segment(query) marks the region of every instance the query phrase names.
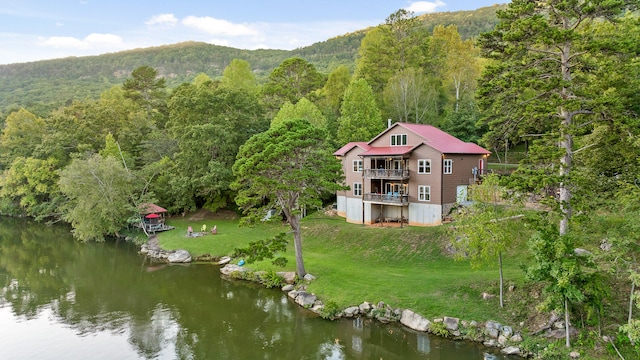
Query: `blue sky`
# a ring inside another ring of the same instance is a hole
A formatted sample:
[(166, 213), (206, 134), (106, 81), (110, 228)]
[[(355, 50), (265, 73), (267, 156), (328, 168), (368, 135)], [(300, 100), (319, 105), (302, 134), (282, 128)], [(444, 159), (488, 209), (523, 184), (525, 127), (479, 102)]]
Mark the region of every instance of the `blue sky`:
[(131, 49), (171, 44), (186, 41), (198, 41), (244, 49), (291, 49), (302, 47), (340, 35), (383, 23), (386, 17), (403, 7), (418, 14), (475, 9), (509, 1), (481, 0), (440, 0), (418, 1), (394, 0), (325, 0), (317, 1), (295, 0), (160, 0), (147, 1), (133, 0), (0, 0), (0, 64), (5, 64), (74, 56), (95, 55)]

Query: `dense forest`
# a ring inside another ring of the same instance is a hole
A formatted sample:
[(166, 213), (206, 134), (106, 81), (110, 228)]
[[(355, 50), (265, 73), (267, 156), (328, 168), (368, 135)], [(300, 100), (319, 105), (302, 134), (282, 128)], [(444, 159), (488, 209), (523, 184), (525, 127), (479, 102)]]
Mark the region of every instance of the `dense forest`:
[[(482, 226), (460, 226), (457, 246), (472, 256), (501, 258), (512, 247), (525, 248), (530, 257), (525, 276), (539, 288), (540, 311), (563, 314), (568, 349), (573, 326), (582, 329), (580, 341), (600, 341), (602, 328), (619, 336), (605, 344), (637, 357), (640, 352), (640, 321), (634, 313), (639, 275), (640, 191), (640, 34), (639, 1), (513, 0), (510, 4), (466, 12), (418, 17), (399, 9), (378, 26), (294, 51), (248, 51), (191, 43), (84, 58), (54, 60), (0, 67), (1, 124), (0, 143), (0, 215), (27, 216), (44, 221), (70, 223), (77, 240), (100, 241), (118, 235), (139, 217), (139, 204), (154, 201), (176, 215), (199, 209), (231, 209), (258, 216), (265, 205), (280, 207), (293, 227), (304, 206), (318, 208), (331, 199), (339, 178), (331, 153), (349, 141), (367, 141), (385, 127), (388, 120), (434, 125), (465, 141), (475, 142), (495, 152), (526, 145), (526, 151), (510, 175), (488, 176), (483, 184), (470, 188), (475, 204), (456, 214), (458, 221)], [(527, 229), (532, 235), (524, 240), (510, 234), (504, 223), (514, 213), (526, 213)]]
[[(340, 65), (345, 65), (353, 71), (360, 43), (367, 30), (363, 30), (337, 37), (305, 47), (289, 51), (281, 50), (243, 50), (203, 43), (189, 42), (87, 57), (69, 58), (4, 65), (0, 65), (0, 114), (11, 109), (26, 107), (43, 116), (47, 111), (76, 99), (97, 98), (101, 92), (113, 85), (121, 85), (135, 68), (144, 65), (152, 66), (165, 78), (167, 87), (173, 88), (184, 82), (191, 82), (196, 75), (203, 73), (214, 79), (220, 78), (224, 69), (234, 59), (242, 59), (250, 63), (259, 83), (265, 82), (270, 72), (284, 60), (291, 57), (301, 57), (315, 66), (317, 70), (327, 74)], [(435, 26), (456, 24), (462, 38), (471, 38), (491, 29), (498, 22), (494, 12), (503, 6), (494, 6), (476, 10), (423, 15), (418, 18), (428, 31), (432, 31)]]

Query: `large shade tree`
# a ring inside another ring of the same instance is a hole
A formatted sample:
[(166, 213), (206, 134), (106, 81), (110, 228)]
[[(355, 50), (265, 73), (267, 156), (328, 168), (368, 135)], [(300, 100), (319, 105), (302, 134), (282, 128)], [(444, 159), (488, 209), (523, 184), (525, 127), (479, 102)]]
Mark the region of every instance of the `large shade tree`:
[(134, 198), (136, 193), (134, 179), (119, 160), (111, 156), (103, 157), (99, 154), (95, 154), (87, 159), (75, 159), (61, 171), (59, 182), (60, 191), (65, 195), (68, 200), (64, 207), (63, 219), (72, 225), (74, 237), (82, 241), (104, 241), (106, 236), (117, 236), (127, 223), (128, 219), (135, 214)]
[(170, 115), (167, 127), (172, 137), (176, 139), (177, 151), (174, 158), (175, 168), (168, 185), (173, 191), (171, 210), (178, 211), (191, 210), (204, 206), (214, 211), (218, 208), (226, 206), (232, 197), (229, 191), (229, 184), (233, 179), (231, 168), (235, 160), (239, 147), (254, 134), (263, 131), (268, 125), (262, 116), (262, 108), (259, 104), (256, 96), (241, 89), (219, 86), (210, 80), (201, 84), (184, 84), (176, 89), (169, 102)]
[(326, 136), (325, 131), (314, 126), (304, 119), (295, 119), (284, 122), (250, 138), (240, 149), (233, 170), (236, 180), (231, 186), (238, 191), (236, 202), (243, 210), (246, 216), (244, 221), (253, 221), (261, 219), (267, 209), (277, 208), (281, 210), (293, 232), (297, 274), (301, 279), (306, 274), (302, 253), (302, 239), (301, 216), (304, 209), (321, 207), (323, 195), (339, 190), (342, 177), (341, 163), (332, 156), (332, 152), (325, 144)]
[(322, 73), (318, 72), (314, 65), (301, 58), (296, 57), (285, 60), (276, 68), (271, 72), (267, 81), (262, 90), (262, 98), (268, 109), (273, 112), (277, 111), (284, 103), (288, 101), (294, 104), (302, 98), (308, 96), (314, 91), (323, 87), (325, 81), (325, 77)]

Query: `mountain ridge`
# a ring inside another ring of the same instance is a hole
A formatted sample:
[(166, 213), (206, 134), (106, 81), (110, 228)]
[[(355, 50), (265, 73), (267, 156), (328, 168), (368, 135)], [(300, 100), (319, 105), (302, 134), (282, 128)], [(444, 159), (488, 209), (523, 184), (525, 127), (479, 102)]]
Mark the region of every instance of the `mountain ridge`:
[[(246, 50), (194, 41), (188, 41), (151, 47), (132, 49), (97, 55), (52, 59), (29, 62), (0, 65), (0, 112), (5, 113), (23, 107), (45, 112), (75, 99), (96, 98), (103, 91), (114, 85), (121, 85), (135, 68), (146, 64), (155, 68), (161, 76), (165, 77), (168, 87), (173, 88), (184, 82), (189, 82), (201, 72), (213, 78), (219, 78), (225, 68), (235, 57), (249, 62), (259, 82), (264, 82), (272, 70), (287, 58), (300, 57), (314, 65), (320, 72), (327, 73), (339, 65), (345, 65), (354, 70), (360, 42), (371, 27), (335, 37), (303, 47), (291, 50), (264, 49)], [(507, 5), (495, 5), (471, 11), (443, 12), (417, 16), (429, 32), (437, 25), (456, 24), (463, 38), (470, 38), (493, 28), (497, 22), (495, 12)]]

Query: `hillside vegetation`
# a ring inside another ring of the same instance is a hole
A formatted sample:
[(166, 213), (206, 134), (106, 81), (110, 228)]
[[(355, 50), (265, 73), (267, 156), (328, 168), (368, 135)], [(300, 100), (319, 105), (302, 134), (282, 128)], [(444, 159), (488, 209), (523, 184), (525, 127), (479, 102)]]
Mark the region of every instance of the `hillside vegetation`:
[[(287, 58), (300, 57), (314, 65), (318, 71), (326, 74), (341, 64), (353, 69), (361, 41), (368, 29), (364, 29), (293, 50), (244, 50), (198, 42), (186, 42), (168, 45), (93, 56), (67, 58), (6, 65), (0, 65), (0, 114), (23, 106), (43, 116), (52, 109), (76, 99), (98, 98), (99, 94), (114, 85), (121, 85), (130, 75), (134, 69), (144, 65), (150, 66), (158, 70), (159, 75), (165, 77), (168, 88), (174, 88), (184, 82), (191, 82), (198, 74), (203, 73), (214, 79), (219, 78), (232, 59), (241, 59), (249, 62), (259, 82), (264, 82), (272, 70)], [(495, 11), (503, 5), (483, 8), (473, 11), (448, 12), (425, 15), (418, 18), (430, 32), (436, 25), (456, 24), (463, 38), (474, 37), (493, 28), (497, 22)]]

